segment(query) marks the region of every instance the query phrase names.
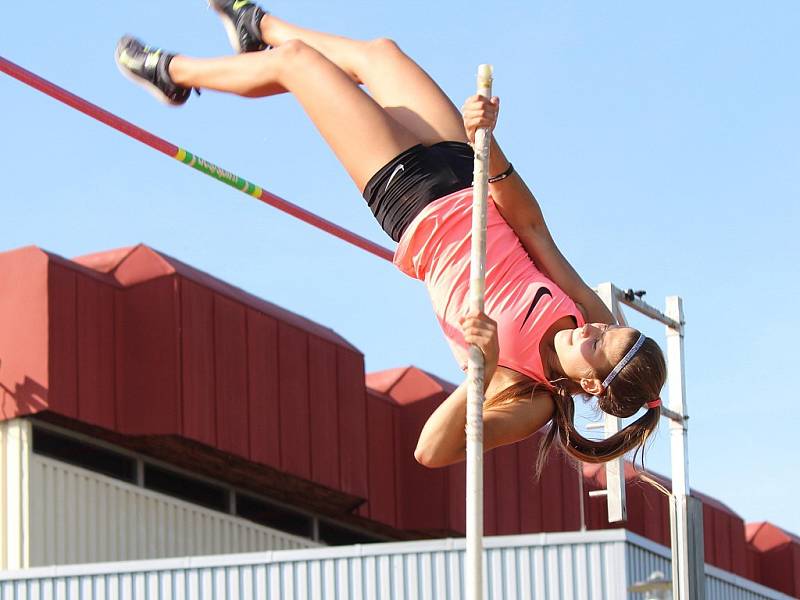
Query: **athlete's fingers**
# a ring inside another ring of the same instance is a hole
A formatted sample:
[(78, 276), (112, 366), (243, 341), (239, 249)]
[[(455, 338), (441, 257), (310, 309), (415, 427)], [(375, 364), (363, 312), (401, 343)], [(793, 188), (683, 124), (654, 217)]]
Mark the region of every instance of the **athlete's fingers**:
[(462, 110), (466, 108), (475, 106), (481, 104), (484, 99), (482, 96), (476, 94), (468, 97), (464, 102), (462, 106)]
[(496, 106), (491, 105), (486, 106), (474, 107), (465, 107), (462, 111), (462, 117), (467, 118), (473, 117), (477, 115), (492, 114), (497, 114), (498, 110)]
[(475, 132), (479, 129), (485, 129), (494, 130), (497, 122), (498, 114), (497, 106), (483, 102), (478, 108), (466, 107), (463, 113), (463, 119), (465, 130), (470, 141), (474, 141)]
[(495, 343), (497, 339), (497, 327), (495, 322), (483, 313), (475, 315), (469, 315), (462, 318), (460, 322), (464, 338), (467, 342), (482, 346)]
[(469, 311), (465, 316), (469, 318), (476, 319), (483, 321), (487, 323), (494, 323), (494, 320), (488, 315), (484, 312), (480, 311)]
[(464, 119), (466, 120), (483, 117), (489, 117), (496, 118), (499, 112), (499, 107), (492, 105), (477, 107), (465, 107), (462, 113)]
[(486, 321), (479, 317), (473, 316), (467, 316), (463, 318), (461, 323), (462, 329), (481, 328), (487, 325)]
[(490, 99), (478, 96), (474, 96), (467, 100), (462, 107), (461, 111), (465, 121), (469, 120), (482, 115), (496, 120), (499, 109), (499, 98), (497, 97)]
[(488, 335), (496, 331), (496, 327), (491, 324), (482, 322), (467, 321), (462, 326), (462, 331), (467, 332), (486, 332)]
[(488, 105), (495, 105), (499, 104), (499, 97), (495, 96), (490, 98), (480, 95), (476, 94), (471, 96), (470, 96), (464, 101), (463, 106)]
[(460, 320), (471, 319), (477, 319), (484, 322), (491, 323), (495, 323), (495, 321), (488, 316), (485, 312), (478, 311), (474, 311), (470, 310), (470, 311), (460, 317)]
[(489, 336), (493, 334), (497, 329), (490, 324), (484, 323), (466, 322), (462, 327), (462, 331), (465, 335), (469, 333), (473, 335), (485, 335)]
[(474, 129), (484, 127), (493, 129), (497, 121), (497, 115), (476, 115), (478, 116), (470, 117), (464, 120), (465, 124), (465, 127)]
[(462, 108), (462, 112), (488, 110), (497, 110), (499, 106), (499, 98), (488, 99), (482, 97), (474, 101), (468, 101), (463, 104)]
[(492, 373), (496, 368), (499, 356), (499, 346), (495, 322), (484, 314), (465, 318), (464, 321), (465, 325), (463, 329), (465, 341), (471, 346), (475, 346), (480, 350), (484, 357), (484, 366)]

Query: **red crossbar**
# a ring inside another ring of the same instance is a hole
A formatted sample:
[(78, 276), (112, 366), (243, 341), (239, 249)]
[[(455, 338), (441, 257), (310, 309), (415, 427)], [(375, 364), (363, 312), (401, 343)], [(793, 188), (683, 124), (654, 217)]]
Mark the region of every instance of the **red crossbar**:
[[(62, 88), (0, 56), (0, 71), (41, 92), (134, 139), (174, 159), (178, 153), (180, 148), (153, 134)], [(271, 206), (377, 256), (391, 262), (394, 255), (392, 251), (336, 224), (262, 189), (258, 199)]]

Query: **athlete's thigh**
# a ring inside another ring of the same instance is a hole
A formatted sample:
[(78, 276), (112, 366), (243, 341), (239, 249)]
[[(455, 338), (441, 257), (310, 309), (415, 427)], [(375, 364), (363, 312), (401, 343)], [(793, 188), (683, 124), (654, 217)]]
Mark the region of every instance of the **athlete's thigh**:
[(307, 113), (360, 190), (363, 191), (370, 178), (382, 167), (403, 151), (423, 141), (414, 132), (396, 119), (377, 102), (356, 85), (342, 70), (316, 51), (299, 44), (297, 50), (303, 53), (296, 70), (290, 70), (285, 82)]
[(411, 132), (425, 145), (431, 145), (443, 141), (467, 141), (460, 111), (427, 73), (392, 42), (387, 40), (378, 40), (372, 43), (376, 46), (370, 54), (373, 59), (361, 73), (363, 81), (378, 104), (382, 106), (398, 123)]

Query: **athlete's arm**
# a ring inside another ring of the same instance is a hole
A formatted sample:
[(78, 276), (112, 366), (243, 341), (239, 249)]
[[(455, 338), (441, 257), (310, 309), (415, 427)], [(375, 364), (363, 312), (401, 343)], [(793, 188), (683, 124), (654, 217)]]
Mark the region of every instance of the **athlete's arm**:
[[(466, 452), (466, 437), (465, 433), (467, 390), (468, 383), (464, 382), (435, 410), (426, 423), (420, 435), (415, 453), (416, 460), (427, 467), (441, 467), (464, 460)], [(513, 443), (531, 435), (550, 419), (553, 410), (552, 399), (546, 394), (547, 401), (529, 398), (511, 400), (498, 406), (487, 407), (483, 413), (484, 436), (484, 451), (503, 445)], [(476, 344), (484, 354), (485, 361), (484, 382), (487, 389), (496, 371), (499, 352), (496, 323), (483, 314), (469, 316), (462, 321), (462, 329), (467, 344)]]
[[(614, 317), (602, 301), (582, 279), (557, 247), (548, 229), (538, 202), (518, 173), (514, 172), (507, 177), (489, 186), (491, 195), (498, 210), (517, 235), (523, 246), (539, 268), (571, 298), (582, 307), (588, 322), (615, 323)], [(468, 138), (472, 141), (476, 130), (480, 127), (495, 128), (499, 106), (497, 99), (487, 100), (476, 95), (467, 100), (463, 108), (464, 122)], [(510, 164), (493, 135), (488, 172), (492, 176), (505, 172)]]
[[(561, 252), (552, 237), (544, 219), (538, 202), (521, 177), (516, 172), (505, 179), (490, 185), (490, 192), (498, 210), (514, 231), (525, 249), (539, 268), (571, 298), (583, 308), (588, 322), (615, 323), (613, 315), (593, 290), (588, 286)], [(491, 168), (490, 173), (503, 172), (509, 165), (498, 144), (493, 140), (490, 160)]]
[[(466, 436), (465, 432), (467, 385), (465, 381), (440, 405), (427, 421), (420, 435), (414, 455), (419, 464), (432, 468), (445, 466), (466, 460)], [(484, 451), (523, 440), (531, 435), (549, 421), (553, 412), (552, 398), (546, 392), (533, 397), (514, 399), (499, 406), (485, 407), (483, 414), (484, 437), (483, 442)]]

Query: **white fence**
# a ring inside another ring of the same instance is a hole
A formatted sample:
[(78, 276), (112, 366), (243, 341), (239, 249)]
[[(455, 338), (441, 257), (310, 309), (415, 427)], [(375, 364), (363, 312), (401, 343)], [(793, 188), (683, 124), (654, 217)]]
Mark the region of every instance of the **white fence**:
[(263, 526), (230, 514), (212, 510), (31, 452), (31, 425), (25, 418), (0, 422), (0, 569), (15, 569), (48, 565), (164, 558), (172, 557), (320, 547), (315, 541)]
[[(256, 598), (260, 600), (456, 600), (464, 597), (463, 582), (464, 540), (446, 540), (379, 544), (221, 556), (29, 569), (25, 571), (0, 573), (0, 600), (117, 600), (232, 600)], [(624, 530), (494, 537), (485, 539), (485, 598), (493, 600), (618, 600), (628, 598), (640, 600), (641, 595), (628, 594), (627, 587), (656, 569), (669, 573), (669, 550)], [(792, 600), (784, 595), (708, 566), (706, 570), (707, 599), (713, 600)]]
[(30, 566), (128, 560), (318, 547), (314, 541), (256, 524), (241, 518), (212, 510), (38, 455), (32, 455), (30, 463), (31, 494), (30, 511)]

